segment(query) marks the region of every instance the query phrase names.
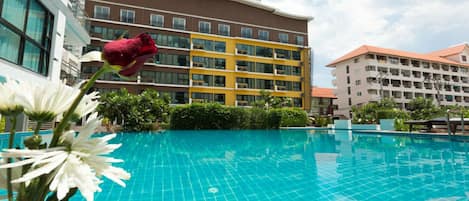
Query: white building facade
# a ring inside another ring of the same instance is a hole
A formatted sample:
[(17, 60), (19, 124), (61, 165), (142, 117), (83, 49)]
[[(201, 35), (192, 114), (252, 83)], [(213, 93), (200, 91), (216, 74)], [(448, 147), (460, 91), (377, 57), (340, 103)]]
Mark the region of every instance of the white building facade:
[[(7, 77), (19, 81), (29, 81), (33, 83), (46, 85), (52, 82), (59, 82), (61, 70), (63, 66), (62, 58), (65, 54), (67, 59), (73, 57), (80, 57), (82, 47), (90, 42), (90, 38), (84, 26), (74, 15), (72, 11), (72, 5), (85, 2), (81, 0), (0, 0), (0, 82), (4, 82)], [(22, 121), (23, 125), (28, 121)], [(79, 51), (68, 51), (73, 49)], [(20, 126), (24, 129), (26, 126)]]
[(332, 84), (336, 87), (335, 94), (337, 98), (334, 103), (339, 106), (335, 114), (351, 118), (351, 110), (352, 106), (358, 106), (366, 104), (370, 102), (376, 102), (383, 98), (393, 98), (400, 108), (404, 109), (408, 108), (408, 104), (413, 98), (421, 97), (433, 99), (435, 104), (446, 105), (454, 105), (469, 106), (469, 44), (463, 44), (426, 54), (422, 54), (389, 49), (364, 45), (341, 57), (326, 66), (334, 68), (331, 74), (336, 77)]

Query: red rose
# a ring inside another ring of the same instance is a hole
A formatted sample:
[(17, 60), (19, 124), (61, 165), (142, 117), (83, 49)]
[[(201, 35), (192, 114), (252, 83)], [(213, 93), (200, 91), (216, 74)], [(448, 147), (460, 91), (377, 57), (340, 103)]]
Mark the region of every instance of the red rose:
[(147, 59), (151, 58), (156, 54), (158, 50), (153, 40), (150, 35), (143, 33), (131, 39), (122, 39), (114, 41), (108, 43), (104, 46), (103, 55), (104, 59), (111, 65), (118, 65), (123, 67), (119, 74), (126, 76), (131, 76), (137, 73), (143, 65)]

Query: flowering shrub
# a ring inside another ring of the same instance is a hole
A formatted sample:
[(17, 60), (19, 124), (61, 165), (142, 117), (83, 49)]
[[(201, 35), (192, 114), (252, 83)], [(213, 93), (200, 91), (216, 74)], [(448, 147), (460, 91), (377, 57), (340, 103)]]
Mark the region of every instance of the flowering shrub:
[[(1, 154), (2, 162), (0, 166), (0, 187), (7, 189), (9, 201), (14, 199), (23, 201), (40, 200), (67, 200), (79, 190), (83, 197), (88, 201), (94, 200), (94, 193), (101, 191), (99, 185), (103, 176), (125, 187), (123, 180), (129, 180), (131, 174), (120, 168), (111, 165), (124, 161), (105, 156), (121, 146), (107, 143), (117, 135), (111, 134), (100, 137), (93, 137), (96, 128), (101, 124), (101, 120), (95, 111), (98, 104), (99, 93), (95, 92), (85, 95), (92, 86), (98, 77), (107, 72), (112, 72), (124, 76), (134, 75), (141, 67), (146, 59), (156, 54), (157, 49), (153, 41), (148, 35), (142, 34), (132, 39), (122, 39), (105, 44), (103, 55), (93, 53), (92, 55), (104, 58), (104, 65), (91, 79), (74, 87), (65, 86), (65, 82), (47, 85), (39, 85), (23, 81), (19, 82), (8, 78), (6, 82), (0, 85), (0, 114), (9, 118), (14, 127), (16, 118), (20, 113), (26, 114), (30, 120), (38, 122), (34, 134), (24, 140), (25, 149), (13, 149), (13, 141), (16, 129), (11, 129), (9, 138), (8, 149), (4, 149)], [(62, 119), (54, 130), (50, 143), (44, 142), (39, 132), (42, 123), (52, 121), (56, 119)], [(85, 116), (89, 116), (84, 126), (76, 131), (68, 129), (71, 123)], [(13, 191), (17, 192), (14, 198)]]

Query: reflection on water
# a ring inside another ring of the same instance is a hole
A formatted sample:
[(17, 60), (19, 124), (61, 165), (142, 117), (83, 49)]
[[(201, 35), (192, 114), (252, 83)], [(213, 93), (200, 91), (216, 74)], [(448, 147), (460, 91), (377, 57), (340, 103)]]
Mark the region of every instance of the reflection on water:
[(132, 179), (128, 183), (127, 188), (120, 188), (109, 182), (102, 184), (103, 192), (98, 194), (96, 200), (435, 200), (439, 199), (452, 200), (467, 200), (469, 196), (469, 144), (462, 142), (454, 142), (442, 139), (423, 139), (403, 137), (352, 134), (346, 131), (169, 131), (162, 134), (147, 134), (139, 133), (118, 135), (114, 142), (122, 142), (123, 146), (113, 156), (127, 160), (122, 165), (132, 173)]

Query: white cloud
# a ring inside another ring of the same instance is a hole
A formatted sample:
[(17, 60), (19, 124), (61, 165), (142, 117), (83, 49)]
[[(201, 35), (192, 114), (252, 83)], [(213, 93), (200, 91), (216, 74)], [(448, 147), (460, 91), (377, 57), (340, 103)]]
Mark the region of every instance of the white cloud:
[(330, 61), (364, 44), (411, 51), (428, 52), (469, 40), (469, 22), (469, 1), (445, 0), (352, 0), (298, 0), (294, 3), (290, 0), (262, 0), (262, 2), (290, 13), (312, 16), (316, 19), (309, 23), (309, 39), (310, 45), (315, 51), (315, 72), (314, 79), (315, 85), (324, 86), (331, 86), (332, 75), (328, 74), (330, 69), (323, 67)]

